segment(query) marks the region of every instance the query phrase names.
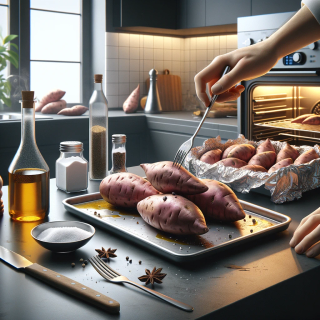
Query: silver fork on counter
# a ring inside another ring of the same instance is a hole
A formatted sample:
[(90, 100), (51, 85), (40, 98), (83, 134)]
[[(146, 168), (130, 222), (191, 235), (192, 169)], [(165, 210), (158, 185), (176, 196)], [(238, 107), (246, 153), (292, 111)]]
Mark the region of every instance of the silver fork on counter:
[(189, 312), (193, 311), (193, 307), (189, 305), (169, 297), (153, 290), (129, 280), (127, 277), (123, 276), (114, 270), (99, 257), (97, 256), (88, 259), (96, 271), (104, 278), (108, 281), (116, 283), (128, 283), (133, 285), (159, 298), (169, 303), (174, 305), (179, 308)]
[[(185, 158), (190, 151), (193, 145), (194, 141), (194, 140), (206, 118), (216, 100), (218, 96), (219, 95), (214, 95), (211, 99), (210, 103), (205, 112), (193, 136), (181, 145), (177, 152), (175, 156), (173, 165), (178, 167), (179, 169), (181, 166)], [(230, 71), (230, 67), (226, 66), (222, 75), (221, 78)]]

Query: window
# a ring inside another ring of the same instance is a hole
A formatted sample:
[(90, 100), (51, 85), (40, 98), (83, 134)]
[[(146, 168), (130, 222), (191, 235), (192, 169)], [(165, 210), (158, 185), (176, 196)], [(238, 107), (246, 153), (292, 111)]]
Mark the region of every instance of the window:
[[(7, 0), (0, 0), (0, 34), (4, 39), (8, 34), (8, 7)], [(6, 78), (7, 76), (7, 68), (3, 69), (5, 70), (0, 71), (0, 74), (3, 74)]]
[(67, 91), (64, 98), (67, 102), (73, 104), (82, 102), (81, 83), (81, 24), (81, 0), (49, 0), (45, 1), (41, 0), (30, 0), (30, 7), (30, 89), (35, 91), (36, 97), (41, 97), (50, 90), (57, 88)]

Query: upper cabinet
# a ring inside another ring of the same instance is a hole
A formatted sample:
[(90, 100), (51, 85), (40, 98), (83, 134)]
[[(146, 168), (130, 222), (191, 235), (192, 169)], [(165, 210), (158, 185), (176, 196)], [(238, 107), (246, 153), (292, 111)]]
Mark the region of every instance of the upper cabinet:
[(206, 26), (206, 22), (205, 18), (206, 18), (205, 10), (206, 0), (182, 0), (186, 5), (186, 20), (187, 20), (186, 24), (186, 28), (193, 28), (202, 27)]
[(282, 1), (276, 0), (251, 0), (252, 2), (252, 15), (258, 15), (276, 13), (284, 12), (297, 11), (301, 8), (301, 0), (280, 0)]

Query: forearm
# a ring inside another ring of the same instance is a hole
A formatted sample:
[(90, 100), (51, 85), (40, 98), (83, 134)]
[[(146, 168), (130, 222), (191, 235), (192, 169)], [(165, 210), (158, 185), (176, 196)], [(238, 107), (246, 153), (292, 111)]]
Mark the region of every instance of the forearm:
[(286, 55), (298, 50), (307, 45), (320, 39), (320, 26), (316, 19), (310, 11), (307, 6), (303, 6), (292, 18), (271, 36), (266, 42), (273, 47), (279, 59)]

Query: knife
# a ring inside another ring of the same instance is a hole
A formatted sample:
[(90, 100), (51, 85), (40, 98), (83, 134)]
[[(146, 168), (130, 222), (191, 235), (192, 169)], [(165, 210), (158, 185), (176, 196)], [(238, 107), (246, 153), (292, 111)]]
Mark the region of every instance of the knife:
[(31, 262), (22, 256), (5, 248), (0, 245), (0, 259), (19, 270), (23, 270), (25, 273), (30, 275), (58, 289), (83, 300), (110, 313), (118, 313), (120, 310), (120, 305), (117, 301), (106, 296), (86, 286), (60, 274), (42, 266)]

